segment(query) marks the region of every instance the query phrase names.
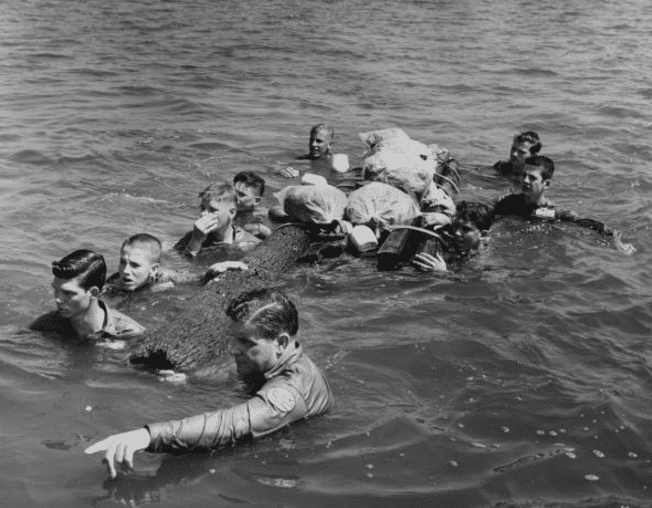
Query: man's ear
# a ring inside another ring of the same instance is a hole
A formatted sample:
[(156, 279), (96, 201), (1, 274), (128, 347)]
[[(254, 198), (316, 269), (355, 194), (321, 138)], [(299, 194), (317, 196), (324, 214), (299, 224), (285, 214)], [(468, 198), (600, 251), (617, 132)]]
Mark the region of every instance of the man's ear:
[(237, 212), (237, 208), (235, 207), (233, 207), (229, 209), (229, 215), (232, 220), (235, 216)]
[(486, 238), (488, 235), (488, 230), (481, 230), (481, 238)]
[(99, 296), (101, 292), (97, 286), (92, 286), (89, 290), (89, 291), (91, 294), (91, 296), (95, 298), (99, 297)]
[(160, 264), (158, 263), (154, 263), (150, 265), (150, 275), (151, 277), (155, 277), (159, 270), (160, 266)]
[(543, 182), (543, 186), (544, 188), (548, 188), (551, 184), (551, 179), (548, 179)]
[(290, 337), (288, 333), (283, 332), (278, 335), (276, 339), (276, 342), (278, 346), (277, 350), (277, 354), (282, 354), (285, 350), (290, 342)]
[(257, 205), (261, 202), (262, 198), (260, 197), (255, 197), (254, 200), (254, 204)]

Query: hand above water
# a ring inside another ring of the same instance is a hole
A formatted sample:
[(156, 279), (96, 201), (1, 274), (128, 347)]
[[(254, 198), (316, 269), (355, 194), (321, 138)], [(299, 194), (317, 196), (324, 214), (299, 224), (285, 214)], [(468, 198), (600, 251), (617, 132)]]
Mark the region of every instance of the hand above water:
[(209, 233), (216, 229), (220, 226), (220, 220), (217, 214), (205, 214), (195, 221), (191, 237), (185, 250), (192, 256), (195, 256), (201, 249), (203, 243), (206, 239)]
[(199, 235), (203, 235), (204, 238), (211, 232), (216, 229), (219, 225), (219, 216), (216, 214), (207, 213), (209, 214), (202, 215), (194, 224), (193, 237), (196, 233)]
[(612, 238), (612, 242), (615, 248), (626, 255), (631, 255), (636, 252), (636, 248), (631, 244), (622, 242), (622, 235), (620, 232), (616, 232)]
[(222, 261), (214, 264), (210, 266), (205, 275), (205, 280), (211, 280), (228, 270), (247, 270), (248, 266), (244, 263), (239, 261)]
[(421, 253), (415, 255), (411, 263), (418, 269), (422, 271), (433, 271), (446, 272), (446, 264), (440, 253), (435, 256), (427, 253)]
[(296, 169), (292, 167), (286, 167), (288, 168), (283, 168), (279, 171), (282, 176), (289, 178), (295, 178), (299, 176), (300, 172)]
[(96, 443), (85, 449), (85, 454), (92, 454), (98, 452), (105, 452), (103, 461), (106, 462), (109, 472), (111, 478), (115, 478), (117, 474), (116, 466), (121, 467), (127, 470), (133, 470), (133, 456), (135, 452), (144, 450), (150, 445), (150, 434), (146, 428), (134, 430), (110, 436)]

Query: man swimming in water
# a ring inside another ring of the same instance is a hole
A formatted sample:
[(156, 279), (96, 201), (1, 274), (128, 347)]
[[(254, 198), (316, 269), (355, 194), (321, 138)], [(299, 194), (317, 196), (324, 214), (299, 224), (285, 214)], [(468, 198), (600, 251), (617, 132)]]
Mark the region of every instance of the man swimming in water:
[(54, 298), (57, 310), (41, 316), (29, 327), (34, 330), (52, 332), (79, 339), (98, 341), (102, 339), (122, 338), (142, 334), (146, 329), (129, 317), (108, 307), (100, 298), (106, 277), (106, 266), (103, 256), (91, 250), (79, 249), (52, 264)]
[(513, 142), (510, 151), (510, 157), (508, 161), (499, 161), (492, 167), (502, 175), (513, 178), (518, 178), (523, 169), (525, 161), (528, 157), (538, 154), (543, 147), (538, 134), (533, 131), (526, 131), (514, 136)]
[(226, 311), (227, 316), (232, 319), (230, 351), (234, 357), (238, 374), (244, 380), (253, 396), (248, 400), (232, 407), (214, 410), (200, 415), (159, 423), (152, 423), (142, 428), (110, 436), (87, 448), (85, 454), (103, 452), (111, 478), (117, 477), (116, 465), (133, 469), (133, 454), (140, 451), (177, 453), (182, 451), (211, 450), (230, 444), (247, 436), (260, 437), (282, 428), (293, 422), (322, 414), (328, 410), (332, 402), (331, 390), (322, 372), (305, 354), (297, 338), (299, 323), (297, 309), (284, 293), (274, 289), (264, 288), (243, 293), (231, 301)]
[[(324, 161), (330, 162), (333, 156), (332, 151), (332, 147), (334, 143), (334, 128), (324, 123), (320, 123), (313, 126), (310, 132), (308, 153), (297, 157), (297, 160)], [(280, 169), (280, 174), (289, 178), (295, 178), (300, 176), (300, 172), (296, 168), (290, 167)]]

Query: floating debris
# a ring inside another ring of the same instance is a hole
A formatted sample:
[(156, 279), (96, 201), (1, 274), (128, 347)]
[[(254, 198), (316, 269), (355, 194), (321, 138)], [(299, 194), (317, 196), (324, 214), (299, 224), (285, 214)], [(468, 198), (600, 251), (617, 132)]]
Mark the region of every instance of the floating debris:
[(297, 488), (297, 479), (281, 478), (258, 478), (257, 481), (262, 484), (273, 487), (284, 488)]

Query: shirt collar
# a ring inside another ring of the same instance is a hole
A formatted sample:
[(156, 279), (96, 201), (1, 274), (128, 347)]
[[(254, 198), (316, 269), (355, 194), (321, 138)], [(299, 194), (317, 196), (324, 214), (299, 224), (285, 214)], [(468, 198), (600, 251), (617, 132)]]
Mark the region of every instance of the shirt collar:
[(265, 378), (268, 380), (278, 375), (282, 371), (290, 367), (299, 360), (302, 354), (302, 348), (297, 340), (292, 340), (288, 345), (284, 352), (278, 360), (273, 368), (267, 372), (264, 373)]

